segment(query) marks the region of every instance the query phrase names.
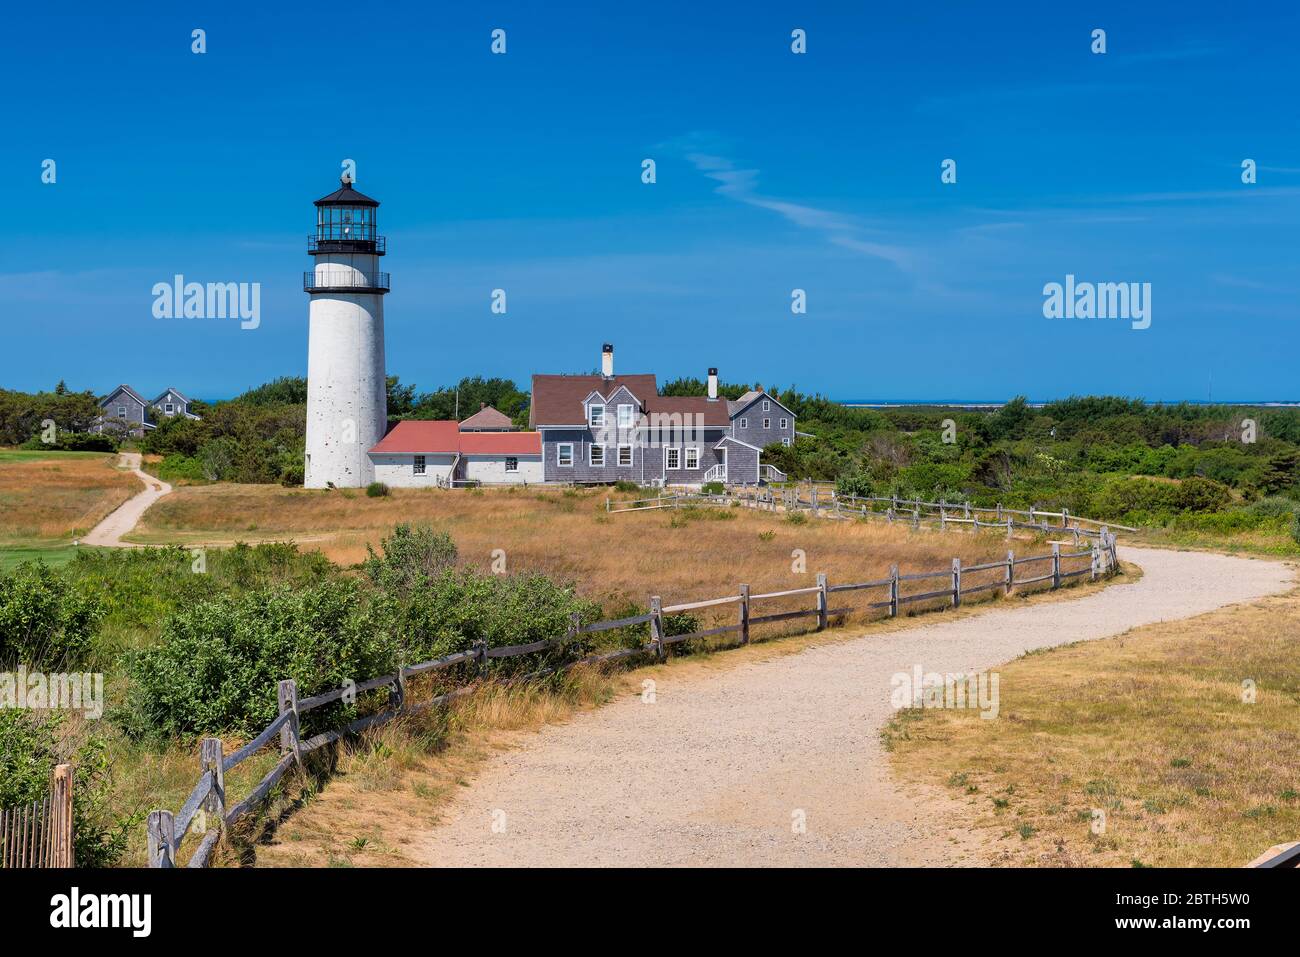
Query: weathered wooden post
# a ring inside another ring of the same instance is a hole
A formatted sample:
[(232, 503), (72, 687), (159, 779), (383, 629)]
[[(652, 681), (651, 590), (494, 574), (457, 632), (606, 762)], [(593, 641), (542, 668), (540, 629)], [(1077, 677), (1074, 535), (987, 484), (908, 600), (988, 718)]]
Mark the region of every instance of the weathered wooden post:
[(1100, 544), (1093, 541), (1091, 548), (1091, 580), (1096, 581), (1099, 576), (1101, 557)]
[(940, 509), (940, 530), (942, 531), (946, 530), (946, 510), (943, 504), (941, 502)]
[(1005, 576), (1004, 589), (1004, 594), (1009, 596), (1012, 590), (1014, 575), (1014, 550), (1008, 550), (1007, 555)]
[(48, 866), (55, 868), (71, 868), (75, 866), (74, 855), (73, 804), (73, 776), (71, 764), (58, 764), (53, 771), (50, 799), (50, 814), (47, 822), (49, 855)]
[(201, 772), (212, 775), (212, 787), (203, 805), (205, 812), (215, 816), (218, 828), (224, 826), (226, 807), (224, 787), (223, 744), (219, 738), (210, 737), (202, 739), (200, 753)]
[(1032, 503), (1029, 508), (1029, 524), (1034, 524), (1035, 516), (1035, 508)]
[(964, 510), (964, 518), (969, 519), (971, 516), (971, 510), (969, 501), (963, 502)]
[(1052, 577), (1051, 588), (1056, 589), (1060, 587), (1061, 579), (1060, 556), (1060, 544), (1055, 542), (1052, 545)]
[(740, 641), (742, 645), (748, 644), (750, 640), (750, 584), (741, 584), (739, 587), (740, 605), (739, 609)]
[(610, 497), (606, 496), (605, 502), (606, 512), (610, 512), (611, 508)]
[(818, 591), (816, 596), (817, 603), (818, 631), (826, 629), (828, 625), (828, 604), (827, 577), (825, 573), (818, 573), (816, 579)]
[(480, 680), (486, 679), (488, 671), (487, 644), (485, 640), (480, 640), (474, 643), (473, 648), (477, 665), (478, 676)]
[(999, 523), (1002, 521), (1002, 505), (999, 501), (996, 506), (996, 518)]
[(1009, 514), (1006, 519), (1006, 536), (1007, 540), (1011, 540), (1013, 536), (1013, 519)]
[(889, 604), (888, 613), (891, 618), (897, 617), (899, 606), (899, 568), (897, 564), (893, 564), (890, 568), (889, 599)]
[(291, 713), (290, 720), (280, 729), (280, 752), (282, 756), (292, 751), (296, 762), (301, 766), (301, 753), (298, 728), (297, 697), (296, 681), (291, 678), (278, 682), (277, 697), (280, 714)]
[(150, 868), (175, 868), (174, 849), (174, 816), (170, 810), (154, 810), (149, 813), (147, 820), (147, 850)]
[(961, 561), (959, 557), (952, 560), (952, 607), (959, 607), (961, 599)]
[[(893, 507), (890, 507), (886, 513), (888, 523), (892, 524), (895, 519), (895, 512)], [(865, 515), (865, 508), (864, 510), (864, 517)]]
[(919, 530), (920, 524), (919, 507), (914, 507), (912, 511), (912, 528), (915, 530)]
[(1063, 506), (1062, 509), (1062, 524), (1063, 528), (1070, 528), (1069, 519), (1069, 514), (1068, 509)]
[(662, 661), (666, 656), (666, 647), (664, 643), (664, 635), (661, 598), (656, 595), (650, 598), (650, 623), (651, 642), (654, 647), (656, 657)]

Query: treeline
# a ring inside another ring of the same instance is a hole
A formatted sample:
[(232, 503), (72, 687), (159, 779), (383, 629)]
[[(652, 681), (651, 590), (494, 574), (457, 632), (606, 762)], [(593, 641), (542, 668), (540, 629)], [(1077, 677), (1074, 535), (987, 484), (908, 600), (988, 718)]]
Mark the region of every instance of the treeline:
[(101, 412), (95, 395), (91, 391), (71, 392), (61, 380), (53, 391), (30, 393), (0, 389), (0, 445), (21, 445), (33, 440), (40, 442), (44, 428), (43, 423), (51, 421), (55, 424), (56, 447), (71, 448), (83, 448), (89, 445), (105, 444), (111, 448), (112, 440), (90, 443), (83, 442), (73, 437), (86, 435)]

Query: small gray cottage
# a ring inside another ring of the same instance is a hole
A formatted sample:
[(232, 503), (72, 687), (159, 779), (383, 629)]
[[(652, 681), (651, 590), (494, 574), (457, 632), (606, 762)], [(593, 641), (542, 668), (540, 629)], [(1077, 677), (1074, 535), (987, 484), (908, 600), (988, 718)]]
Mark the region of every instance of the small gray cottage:
[(191, 401), (177, 390), (170, 387), (151, 401), (145, 399), (129, 385), (121, 384), (98, 402), (103, 411), (99, 421), (91, 430), (102, 433), (106, 428), (138, 437), (155, 428), (160, 418), (183, 417), (196, 420), (201, 418), (190, 411)]
[(533, 375), (530, 426), (541, 434), (544, 476), (547, 482), (600, 483), (631, 481), (641, 484), (697, 486), (712, 481), (749, 485), (785, 478), (777, 469), (760, 461), (763, 446), (776, 443), (791, 445), (795, 434), (795, 415), (766, 391), (753, 390), (734, 402), (718, 397), (716, 367), (708, 370), (708, 395), (685, 397), (659, 396), (654, 374), (614, 375), (612, 346), (604, 344), (600, 375)]

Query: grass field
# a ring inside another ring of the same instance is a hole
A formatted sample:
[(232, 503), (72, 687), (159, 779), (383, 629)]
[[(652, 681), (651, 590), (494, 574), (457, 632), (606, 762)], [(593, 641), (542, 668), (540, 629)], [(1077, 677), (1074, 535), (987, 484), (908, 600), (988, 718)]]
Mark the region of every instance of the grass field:
[(18, 450), (0, 450), (0, 571), (28, 558), (41, 558), (52, 564), (64, 563), (73, 555), (72, 538), (82, 535), (142, 487), (132, 473), (116, 469), (117, 455), (94, 452), (45, 452)]
[[(604, 513), (606, 489), (395, 490), (387, 497), (370, 498), (356, 491), (311, 491), (276, 487), (222, 484), (181, 488), (152, 507), (130, 540), (147, 543), (293, 539), (344, 565), (359, 561), (398, 521), (424, 522), (453, 535), (463, 563), (487, 571), (498, 548), (504, 552), (507, 572), (540, 571), (558, 579), (575, 581), (583, 594), (603, 603), (646, 602), (649, 593), (660, 594), (666, 604), (734, 594), (742, 581), (756, 592), (811, 586), (818, 571), (827, 573), (832, 584), (886, 578), (890, 564), (897, 561), (904, 572), (948, 568), (954, 556), (969, 565), (1005, 558), (1008, 544), (1000, 535), (911, 530), (877, 521), (788, 520), (782, 515), (737, 508), (668, 509), (613, 515)], [(1050, 547), (1041, 540), (1011, 542), (1020, 553), (1046, 553)], [(939, 580), (915, 583), (914, 593), (943, 587)], [(1087, 567), (1086, 558), (1068, 567)], [(800, 571), (797, 550), (805, 557)]]
[[(1001, 718), (981, 721), (973, 710), (900, 711), (885, 735), (896, 772), (907, 779), (944, 784), (966, 799), (971, 823), (994, 836), (995, 863), (1035, 866), (1243, 866), (1272, 845), (1300, 837), (1300, 724), (1295, 720), (1300, 699), (1300, 593), (1215, 612), (1185, 621), (1142, 627), (1118, 637), (1031, 654), (1001, 667)], [(1242, 687), (1247, 678), (1256, 684), (1253, 704)], [(1104, 812), (1104, 828), (1094, 833), (1094, 813)]]

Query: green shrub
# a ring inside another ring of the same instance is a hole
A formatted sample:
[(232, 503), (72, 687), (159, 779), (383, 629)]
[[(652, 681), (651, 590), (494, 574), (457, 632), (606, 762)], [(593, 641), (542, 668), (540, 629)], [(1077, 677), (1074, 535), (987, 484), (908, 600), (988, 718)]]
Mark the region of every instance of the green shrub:
[(394, 527), (392, 534), (380, 540), (381, 555), (367, 544), (368, 557), (361, 566), (373, 584), (387, 591), (406, 594), (455, 565), (458, 553), (455, 543), (447, 532), (436, 532), (427, 525), (415, 525), (403, 523)]
[(719, 481), (710, 482), (704, 483), (701, 490), (703, 494), (710, 495), (720, 495), (725, 493), (725, 484)]
[(303, 587), (281, 585), (219, 596), (177, 609), (165, 623), (157, 645), (126, 657), (131, 684), (123, 722), (129, 732), (188, 737), (226, 732), (255, 733), (277, 716), (276, 687), (279, 680), (293, 678), (302, 697), (382, 674), (394, 668), (397, 653), (390, 628), (361, 597), (361, 583), (347, 579), (333, 579)]
[(51, 670), (79, 665), (86, 657), (92, 637), (103, 615), (103, 606), (93, 595), (42, 563), (23, 563), (7, 576), (0, 577), (0, 665), (25, 665)]
[(635, 482), (624, 480), (619, 480), (614, 483), (615, 490), (621, 492), (637, 492), (641, 491), (641, 487)]
[(384, 497), (390, 495), (390, 490), (388, 485), (379, 481), (375, 481), (368, 484), (366, 488), (366, 495), (369, 497)]
[(156, 465), (155, 474), (164, 481), (179, 481), (206, 482), (208, 478), (204, 471), (202, 463), (197, 459), (177, 452), (166, 456)]
[(798, 525), (804, 525), (807, 521), (807, 517), (803, 512), (797, 511), (789, 512), (785, 515), (785, 521), (791, 524)]
[(117, 452), (120, 443), (116, 436), (108, 432), (99, 433), (85, 432), (57, 431), (53, 443), (44, 442), (40, 434), (34, 436), (23, 443), (20, 447), (25, 450), (97, 451), (108, 452)]

